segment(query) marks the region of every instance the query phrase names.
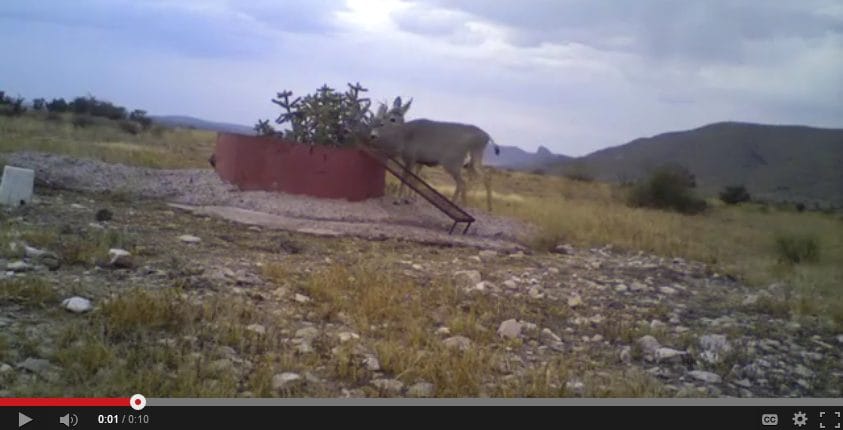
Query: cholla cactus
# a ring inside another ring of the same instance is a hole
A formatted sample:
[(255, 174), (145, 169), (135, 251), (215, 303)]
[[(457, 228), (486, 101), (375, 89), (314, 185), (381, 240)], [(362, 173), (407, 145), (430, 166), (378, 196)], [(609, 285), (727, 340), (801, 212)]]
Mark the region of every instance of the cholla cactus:
[(357, 129), (371, 117), (370, 107), (372, 102), (367, 98), (361, 98), (360, 94), (367, 91), (359, 83), (355, 84), (348, 83), (349, 89), (344, 93), (339, 93), (325, 84), (313, 94), (309, 94), (303, 98), (297, 97), (291, 101), (292, 91), (279, 92), (272, 102), (279, 105), (285, 110), (275, 121), (279, 124), (290, 123), (290, 129), (285, 132), (286, 137), (308, 144), (341, 145), (351, 144), (350, 132)]

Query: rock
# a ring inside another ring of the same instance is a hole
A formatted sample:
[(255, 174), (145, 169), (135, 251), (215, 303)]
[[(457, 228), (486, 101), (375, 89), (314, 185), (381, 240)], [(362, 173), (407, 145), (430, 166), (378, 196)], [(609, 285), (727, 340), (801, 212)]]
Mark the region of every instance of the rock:
[(0, 374), (4, 374), (13, 371), (13, 367), (5, 363), (0, 363)]
[(296, 385), (300, 382), (302, 378), (299, 374), (291, 372), (286, 372), (274, 375), (272, 379), (272, 387), (274, 391), (279, 391), (290, 388)]
[(492, 258), (497, 257), (498, 253), (496, 251), (492, 250), (481, 250), (478, 255), (481, 259), (487, 260)]
[(343, 343), (353, 340), (359, 339), (361, 337), (357, 334), (352, 332), (341, 332), (337, 334), (337, 336), (342, 344)]
[(599, 334), (595, 334), (590, 340), (592, 342), (598, 343), (596, 342), (602, 342), (604, 338), (603, 337), (603, 336)]
[(75, 313), (82, 313), (87, 312), (93, 309), (91, 301), (87, 299), (81, 297), (75, 296), (62, 301), (62, 305), (65, 309)]
[(745, 388), (751, 388), (752, 386), (752, 382), (747, 379), (742, 379), (734, 381), (735, 386), (736, 385)]
[(223, 345), (224, 346), (219, 346), (216, 350), (217, 354), (223, 357), (232, 358), (237, 356), (237, 352), (231, 347)]
[(457, 349), (461, 351), (466, 351), (471, 347), (472, 343), (470, 339), (466, 337), (462, 336), (454, 336), (448, 338), (443, 341), (443, 344), (448, 348), (453, 349)]
[(528, 293), (529, 297), (533, 298), (534, 299), (541, 299), (545, 297), (545, 295), (540, 287), (536, 286), (534, 286), (529, 289)]
[(743, 299), (742, 304), (744, 306), (750, 306), (754, 305), (758, 302), (759, 298), (759, 294), (749, 294)]
[(423, 270), (423, 266), (419, 264), (414, 264), (410, 267), (413, 269), (418, 271), (422, 271)]
[(182, 242), (190, 244), (194, 244), (202, 242), (201, 238), (192, 235), (188, 235), (186, 234), (185, 235), (181, 235), (178, 239)]
[(656, 352), (661, 346), (657, 340), (652, 335), (646, 335), (638, 339), (637, 344), (641, 348), (645, 355), (655, 357)]
[(374, 386), (384, 393), (392, 395), (400, 395), (403, 389), (404, 385), (401, 381), (394, 379), (375, 379), (371, 381)]
[(311, 301), (311, 299), (307, 296), (298, 293), (294, 295), (294, 300), (299, 303), (307, 303)]
[(260, 324), (251, 324), (246, 327), (246, 331), (247, 330), (254, 333), (260, 335), (264, 335), (266, 332), (266, 327)]
[(574, 253), (574, 249), (571, 245), (565, 244), (561, 244), (554, 247), (552, 252), (563, 255), (570, 255)]
[(377, 371), (382, 370), (378, 358), (375, 356), (370, 354), (364, 358), (363, 363), (367, 369), (367, 370), (372, 371)]
[(560, 270), (554, 267), (551, 267), (547, 269), (547, 272), (551, 274), (559, 274), (560, 272)]
[(843, 344), (843, 334), (835, 336), (838, 343)]
[(481, 282), (482, 278), (480, 272), (476, 270), (463, 270), (454, 272), (454, 279), (459, 283), (465, 285), (469, 285), (473, 286)]
[(514, 319), (509, 319), (501, 323), (496, 333), (501, 337), (510, 339), (514, 339), (518, 338), (520, 334), (523, 327), (523, 324), (519, 322)]
[(30, 271), (34, 269), (34, 267), (27, 263), (23, 261), (13, 261), (15, 262), (7, 263), (6, 270), (13, 272), (25, 272)]
[(132, 254), (125, 250), (117, 248), (113, 248), (108, 251), (109, 259), (109, 265), (113, 267), (122, 268), (131, 268), (133, 264)]
[(410, 397), (422, 398), (433, 397), (435, 393), (435, 388), (432, 383), (424, 382), (420, 382), (411, 386), (407, 391), (407, 396)]
[(646, 285), (640, 282), (634, 281), (636, 282), (632, 282), (629, 288), (630, 291), (635, 292), (645, 291), (649, 288)]
[[(24, 255), (33, 260), (35, 264), (44, 266), (51, 270), (57, 270), (61, 264), (60, 259), (57, 254), (50, 252), (27, 246), (24, 246)], [(15, 244), (13, 242), (10, 246)]]
[(579, 381), (570, 381), (566, 382), (566, 389), (578, 395), (582, 394), (585, 386), (583, 382)]
[(677, 293), (677, 291), (675, 288), (667, 286), (659, 287), (659, 291), (664, 294), (669, 295), (673, 295)]
[(657, 363), (666, 362), (677, 363), (682, 361), (682, 360), (688, 353), (684, 351), (681, 351), (665, 347), (661, 347), (656, 350), (655, 354), (655, 358)]
[(616, 292), (621, 293), (628, 291), (628, 287), (624, 284), (619, 284), (615, 286), (614, 289)]
[(511, 279), (510, 279), (503, 282), (504, 287), (505, 287), (508, 289), (516, 289), (518, 285), (517, 284), (515, 280)]
[(625, 346), (621, 348), (621, 349), (619, 356), (620, 361), (625, 364), (631, 364), (632, 361), (631, 348), (630, 346)]
[(804, 378), (811, 378), (814, 376), (814, 372), (803, 365), (799, 364), (794, 368), (793, 372), (800, 376)]
[(38, 359), (30, 357), (21, 362), (17, 364), (17, 367), (24, 370), (37, 374), (43, 374), (52, 370), (54, 367), (48, 360), (44, 359)]
[(310, 342), (306, 340), (301, 342), (296, 346), (296, 351), (300, 354), (309, 354), (313, 352), (314, 352), (314, 350)]
[(488, 290), (495, 290), (495, 286), (487, 281), (482, 281), (478, 283), (469, 291), (473, 291), (484, 292)]
[(715, 334), (717, 335), (705, 335), (700, 338), (700, 346), (703, 351), (700, 353), (700, 358), (705, 361), (712, 364), (720, 363), (733, 349), (731, 345), (728, 341), (725, 335)]
[(569, 297), (567, 302), (569, 307), (576, 307), (582, 305), (583, 303), (582, 298), (577, 294), (575, 294)]
[(444, 336), (450, 335), (451, 332), (449, 328), (442, 326), (444, 327), (439, 327), (435, 332), (437, 335)]
[(231, 360), (226, 358), (215, 360), (209, 363), (209, 368), (212, 372), (219, 373), (230, 373), (234, 369), (234, 365)]
[(525, 255), (523, 251), (518, 251), (514, 253), (508, 255), (509, 258), (516, 259), (520, 259), (524, 257)]
[(561, 338), (548, 328), (543, 328), (540, 334), (540, 340), (546, 344), (550, 344), (554, 343), (561, 342)]
[(109, 210), (104, 208), (99, 210), (95, 213), (95, 220), (99, 222), (103, 222), (112, 220), (113, 216), (113, 213)]
[(295, 332), (295, 337), (304, 339), (309, 341), (315, 339), (320, 335), (320, 330), (315, 327), (310, 326), (300, 329)]
[(688, 372), (688, 376), (703, 382), (711, 384), (716, 384), (721, 382), (722, 378), (718, 375), (714, 373), (705, 371), (696, 370)]
[(653, 319), (649, 324), (650, 328), (653, 330), (658, 330), (663, 329), (667, 326), (666, 325), (665, 323), (659, 320)]

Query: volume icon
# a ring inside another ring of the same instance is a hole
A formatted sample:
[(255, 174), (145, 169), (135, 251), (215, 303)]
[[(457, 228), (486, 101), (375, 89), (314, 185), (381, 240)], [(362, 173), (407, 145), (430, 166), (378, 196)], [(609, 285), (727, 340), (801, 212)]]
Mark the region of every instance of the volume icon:
[(76, 414), (64, 414), (66, 415), (59, 417), (59, 422), (67, 427), (74, 427), (79, 424), (77, 423), (79, 422), (78, 417)]

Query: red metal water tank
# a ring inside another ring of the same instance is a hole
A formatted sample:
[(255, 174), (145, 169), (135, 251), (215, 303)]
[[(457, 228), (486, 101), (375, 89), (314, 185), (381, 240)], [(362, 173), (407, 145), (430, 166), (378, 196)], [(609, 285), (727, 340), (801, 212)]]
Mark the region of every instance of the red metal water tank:
[(244, 190), (280, 191), (293, 194), (301, 194), (325, 198), (343, 198), (353, 202), (383, 196), (385, 191), (385, 168), (358, 149), (316, 145), (306, 145), (293, 141), (274, 137), (250, 136), (227, 133), (218, 133), (214, 156), (216, 171), (220, 177)]

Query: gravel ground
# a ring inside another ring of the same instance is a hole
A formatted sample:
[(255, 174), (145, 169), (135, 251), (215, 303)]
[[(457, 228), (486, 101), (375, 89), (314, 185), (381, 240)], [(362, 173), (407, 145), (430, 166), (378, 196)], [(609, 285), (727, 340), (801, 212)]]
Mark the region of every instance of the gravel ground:
[(477, 220), (466, 235), (446, 235), (451, 223), (449, 218), (421, 198), (411, 204), (396, 205), (393, 198), (386, 197), (359, 202), (351, 202), (339, 199), (327, 199), (273, 192), (253, 191), (239, 191), (237, 187), (223, 181), (212, 169), (163, 170), (104, 163), (96, 160), (74, 158), (65, 156), (32, 152), (19, 152), (5, 156), (7, 164), (36, 170), (36, 183), (44, 185), (80, 191), (122, 193), (198, 207), (232, 207), (271, 214), (298, 221), (290, 228), (301, 230), (302, 220), (308, 220), (307, 229), (319, 229), (321, 224), (329, 224), (331, 232), (373, 238), (396, 237), (423, 242), (446, 243), (495, 248), (518, 247), (518, 238), (529, 233), (529, 227), (513, 219), (495, 216), (473, 208), (469, 210)]

